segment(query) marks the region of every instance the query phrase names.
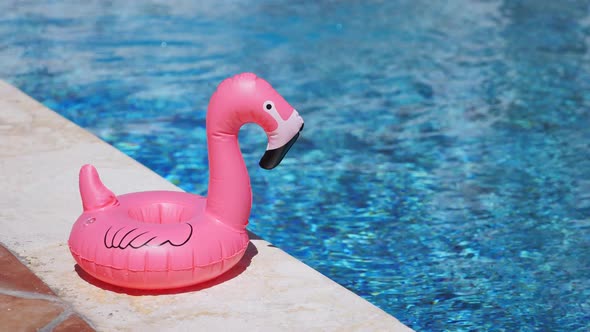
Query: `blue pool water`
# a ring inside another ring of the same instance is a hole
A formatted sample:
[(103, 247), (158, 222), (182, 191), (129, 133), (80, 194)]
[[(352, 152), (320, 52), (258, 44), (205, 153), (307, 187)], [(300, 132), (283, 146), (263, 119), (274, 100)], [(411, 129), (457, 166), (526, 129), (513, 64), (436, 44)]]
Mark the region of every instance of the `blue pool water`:
[(186, 190), (205, 195), (208, 178), (204, 111), (217, 83), (236, 72), (252, 71), (269, 80), (302, 115), (307, 123), (302, 136), (279, 168), (268, 173), (256, 165), (266, 145), (262, 130), (249, 124), (241, 132), (241, 146), (250, 172), (254, 195), (250, 229), (418, 330), (586, 331), (590, 317), (590, 8), (587, 1), (305, 1), (147, 1), (127, 3), (120, 1), (60, 1), (30, 2), (5, 0), (0, 3), (0, 76), (92, 132)]

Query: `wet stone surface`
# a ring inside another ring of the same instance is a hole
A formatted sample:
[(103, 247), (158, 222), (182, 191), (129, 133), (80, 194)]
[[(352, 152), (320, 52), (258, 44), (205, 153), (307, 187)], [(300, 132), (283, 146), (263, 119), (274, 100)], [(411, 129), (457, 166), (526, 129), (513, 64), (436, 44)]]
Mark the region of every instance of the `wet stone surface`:
[(53, 295), (52, 291), (37, 277), (26, 267), (9, 251), (0, 245), (0, 288), (8, 289), (16, 291), (30, 292), (35, 293), (49, 295)]
[(68, 305), (53, 293), (49, 287), (25, 266), (6, 248), (0, 244), (0, 330), (11, 331), (37, 331), (41, 329), (58, 332), (73, 331), (95, 331), (82, 317), (72, 311)]
[(62, 322), (53, 329), (53, 332), (65, 332), (69, 331), (84, 332), (91, 332), (95, 330), (87, 324), (80, 316), (76, 315), (72, 315)]
[(60, 304), (55, 302), (39, 299), (29, 299), (13, 296), (0, 294), (0, 321), (3, 327), (9, 331), (32, 330), (38, 330), (49, 324), (61, 314), (64, 310)]

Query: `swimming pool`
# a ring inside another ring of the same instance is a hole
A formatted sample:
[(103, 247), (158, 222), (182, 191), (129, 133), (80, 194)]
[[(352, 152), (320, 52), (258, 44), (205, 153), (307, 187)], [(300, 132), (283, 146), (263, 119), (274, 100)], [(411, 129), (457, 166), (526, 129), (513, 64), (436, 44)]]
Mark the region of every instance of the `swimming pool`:
[(286, 1), (232, 2), (155, 1), (132, 4), (98, 1), (82, 5), (70, 0), (41, 3), (0, 3), (0, 76), (187, 190), (205, 195), (208, 178), (204, 120), (207, 101), (219, 80), (237, 72), (252, 71), (269, 80), (300, 112), (306, 121), (305, 131), (279, 168), (270, 172), (258, 169), (257, 162), (266, 145), (262, 130), (249, 125), (241, 131), (241, 145), (250, 173), (254, 195), (250, 229), (418, 330), (584, 330), (590, 318), (590, 56), (590, 11), (585, 1), (554, 2), (550, 1), (370, 1), (294, 3)]

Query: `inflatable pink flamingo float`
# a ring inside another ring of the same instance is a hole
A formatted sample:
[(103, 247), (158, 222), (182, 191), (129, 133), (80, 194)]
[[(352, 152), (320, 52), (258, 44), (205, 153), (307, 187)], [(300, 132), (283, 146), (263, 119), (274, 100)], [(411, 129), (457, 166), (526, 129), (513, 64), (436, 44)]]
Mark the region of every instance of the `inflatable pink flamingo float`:
[(206, 126), (210, 172), (208, 198), (183, 192), (161, 191), (138, 192), (117, 196), (103, 185), (95, 168), (88, 164), (80, 169), (79, 182), (84, 211), (73, 226), (69, 240), (70, 251), (81, 268), (94, 277), (105, 282), (123, 287), (139, 289), (168, 289), (197, 284), (214, 278), (227, 271), (239, 261), (245, 253), (249, 240), (246, 230), (252, 202), (252, 194), (248, 173), (238, 145), (238, 131), (244, 123), (256, 123), (262, 127), (268, 136), (268, 147), (260, 162), (262, 168), (271, 169), (278, 165), (297, 138), (303, 127), (303, 120), (295, 109), (264, 80), (249, 72), (224, 80), (211, 98), (207, 113)]

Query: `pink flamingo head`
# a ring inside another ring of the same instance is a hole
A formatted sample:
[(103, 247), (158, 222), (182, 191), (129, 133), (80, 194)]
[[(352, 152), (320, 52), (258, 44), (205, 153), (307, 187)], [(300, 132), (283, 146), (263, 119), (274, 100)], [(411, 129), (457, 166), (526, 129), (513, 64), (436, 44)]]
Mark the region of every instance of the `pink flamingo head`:
[(277, 166), (297, 139), (304, 124), (303, 120), (295, 109), (266, 81), (251, 73), (241, 73), (225, 80), (220, 84), (210, 100), (207, 117), (207, 135), (237, 135), (241, 126), (246, 123), (256, 123), (262, 127), (268, 136), (268, 143), (266, 151), (259, 164), (262, 168), (271, 169)]

